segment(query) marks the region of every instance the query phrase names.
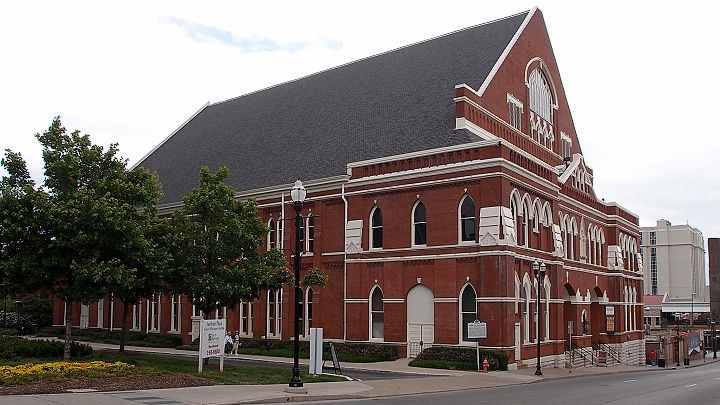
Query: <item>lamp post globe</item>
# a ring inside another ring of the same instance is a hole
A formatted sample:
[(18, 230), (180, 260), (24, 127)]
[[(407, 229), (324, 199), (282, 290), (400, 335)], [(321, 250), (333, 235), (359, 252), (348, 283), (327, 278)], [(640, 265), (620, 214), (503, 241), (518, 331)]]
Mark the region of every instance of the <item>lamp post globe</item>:
[(537, 362), (535, 375), (543, 375), (541, 369), (540, 361), (541, 357), (541, 349), (540, 345), (541, 341), (541, 315), (540, 300), (541, 288), (546, 272), (546, 264), (543, 262), (539, 262), (535, 260), (532, 266), (534, 274), (537, 280), (536, 308), (537, 314), (537, 334), (536, 338), (537, 342)]
[(296, 388), (300, 388), (304, 386), (300, 376), (299, 361), (299, 334), (301, 310), (300, 305), (300, 298), (302, 293), (299, 285), (300, 275), (301, 234), (302, 224), (302, 217), (301, 213), (307, 192), (298, 178), (290, 192), (296, 214), (295, 220), (296, 224), (296, 230), (294, 264), (295, 303), (294, 336), (294, 357), (292, 373), (292, 377), (289, 383), (289, 387)]

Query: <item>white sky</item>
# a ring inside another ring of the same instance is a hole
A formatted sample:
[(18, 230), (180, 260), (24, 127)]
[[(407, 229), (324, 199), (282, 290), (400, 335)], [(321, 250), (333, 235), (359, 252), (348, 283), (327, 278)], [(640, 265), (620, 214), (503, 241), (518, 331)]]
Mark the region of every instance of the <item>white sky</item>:
[(679, 225), (688, 222), (709, 237), (720, 237), (720, 223), (716, 220), (720, 203), (720, 178), (717, 174), (720, 154), (717, 125), (711, 125), (720, 106), (720, 84), (715, 73), (720, 35), (717, 27), (720, 1), (616, 1), (501, 1), (431, 2), (386, 0), (357, 2), (262, 2), (180, 1), (65, 2), (9, 1), (0, 3), (0, 148), (21, 152), (36, 180), (42, 177), (41, 149), (33, 135), (44, 131), (58, 114), (68, 131), (78, 129), (99, 144), (119, 143), (121, 155), (134, 164), (207, 102), (218, 102), (331, 67), (473, 25), (525, 11), (537, 5), (544, 14), (586, 162), (594, 169), (597, 196), (616, 202), (640, 216), (641, 226), (652, 226), (660, 217)]

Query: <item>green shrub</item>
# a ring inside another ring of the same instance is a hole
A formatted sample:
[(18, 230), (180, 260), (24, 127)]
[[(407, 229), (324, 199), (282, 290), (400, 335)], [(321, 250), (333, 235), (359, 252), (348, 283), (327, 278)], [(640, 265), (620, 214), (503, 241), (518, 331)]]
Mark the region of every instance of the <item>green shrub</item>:
[[(126, 335), (126, 344), (133, 346), (158, 347), (173, 348), (182, 345), (182, 341), (179, 335), (144, 333), (133, 331), (128, 331)], [(95, 328), (80, 329), (78, 328), (72, 328), (71, 334), (73, 338), (85, 341), (101, 342), (113, 344), (119, 344), (122, 332), (117, 330), (111, 330), (109, 338), (107, 329)], [(65, 327), (49, 327), (40, 329), (36, 335), (37, 337), (56, 337), (64, 339), (65, 331)]]
[[(410, 364), (411, 366), (437, 368), (448, 368), (453, 367), (460, 370), (477, 370), (477, 365), (476, 350), (467, 348), (457, 347), (436, 346), (423, 350)], [(508, 359), (507, 355), (488, 351), (480, 350), (480, 356), (481, 362), (487, 358), (489, 365), (489, 369), (493, 371), (502, 370), (507, 370)], [(443, 367), (435, 367), (422, 364), (434, 364)]]
[[(64, 353), (64, 343), (60, 341), (42, 340), (30, 340), (15, 336), (2, 336), (0, 339), (0, 358), (8, 359), (25, 358), (62, 358)], [(85, 357), (91, 355), (93, 350), (89, 345), (72, 342), (71, 347), (71, 357)]]

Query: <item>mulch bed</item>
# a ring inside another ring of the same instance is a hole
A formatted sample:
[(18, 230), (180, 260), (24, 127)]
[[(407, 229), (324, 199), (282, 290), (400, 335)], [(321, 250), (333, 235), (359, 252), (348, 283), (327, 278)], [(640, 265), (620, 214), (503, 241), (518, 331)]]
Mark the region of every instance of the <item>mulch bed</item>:
[(20, 395), (65, 393), (70, 390), (85, 389), (100, 391), (122, 391), (203, 386), (216, 385), (214, 381), (179, 373), (169, 373), (160, 375), (138, 376), (103, 378), (60, 378), (52, 380), (43, 380), (21, 385), (5, 386), (0, 386), (0, 395)]

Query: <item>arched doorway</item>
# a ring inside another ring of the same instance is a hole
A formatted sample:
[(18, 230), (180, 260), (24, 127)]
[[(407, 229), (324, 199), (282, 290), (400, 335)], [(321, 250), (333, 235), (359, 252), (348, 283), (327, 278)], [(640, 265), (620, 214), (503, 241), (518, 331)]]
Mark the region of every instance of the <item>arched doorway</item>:
[(431, 347), (434, 340), (434, 296), (431, 290), (422, 284), (418, 284), (409, 291), (407, 297), (407, 321), (408, 357), (415, 357), (423, 348)]

